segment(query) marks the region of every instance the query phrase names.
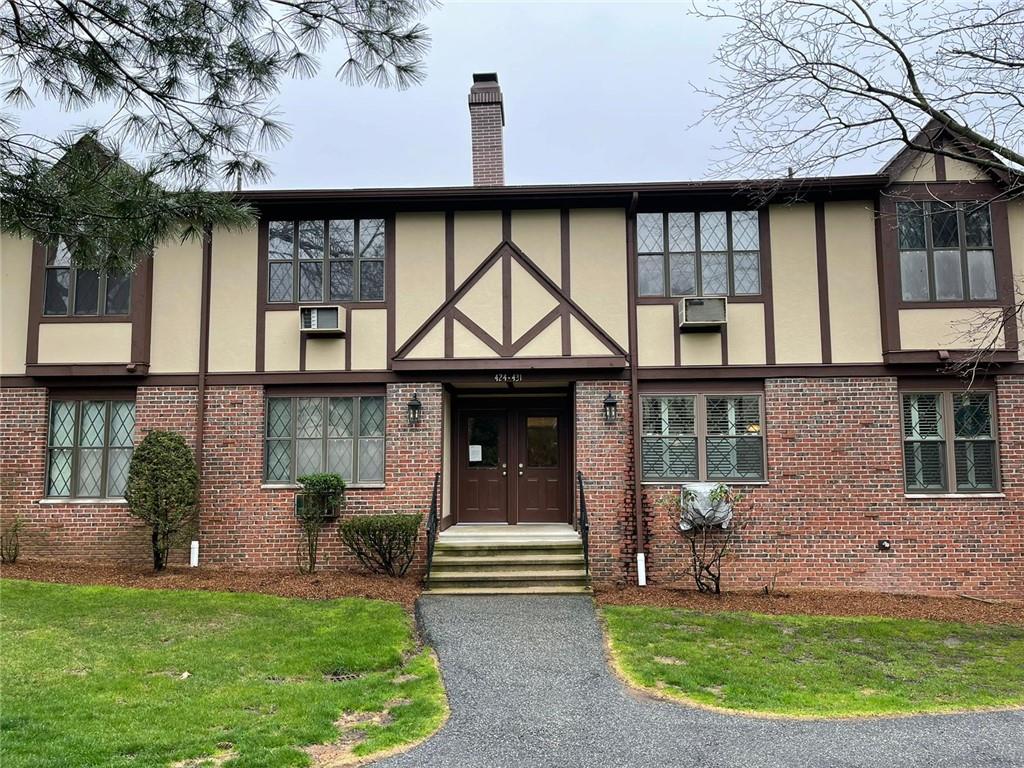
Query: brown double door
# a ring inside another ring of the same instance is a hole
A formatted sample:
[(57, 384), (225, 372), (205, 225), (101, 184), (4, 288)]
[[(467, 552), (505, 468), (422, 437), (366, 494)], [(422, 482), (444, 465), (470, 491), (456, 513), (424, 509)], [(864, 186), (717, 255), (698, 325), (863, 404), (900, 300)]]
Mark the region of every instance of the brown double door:
[(569, 493), (571, 488), (568, 416), (565, 402), (525, 399), (514, 401), (508, 400), (468, 401), (458, 410), (455, 459), (456, 523), (506, 523), (569, 522)]

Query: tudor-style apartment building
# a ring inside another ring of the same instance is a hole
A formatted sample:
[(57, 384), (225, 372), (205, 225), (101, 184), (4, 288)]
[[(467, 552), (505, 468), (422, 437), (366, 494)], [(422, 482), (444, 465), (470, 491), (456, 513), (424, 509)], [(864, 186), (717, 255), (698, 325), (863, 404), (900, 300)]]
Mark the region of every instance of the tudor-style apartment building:
[[(252, 191), (237, 195), (258, 212), (259, 225), (244, 231), (214, 230), (203, 242), (162, 243), (126, 278), (75, 269), (61, 245), (2, 240), (2, 503), (4, 516), (21, 515), (24, 557), (148, 562), (148, 536), (121, 499), (133, 446), (151, 429), (175, 429), (195, 447), (201, 469), (200, 565), (293, 568), (299, 532), (294, 516), (295, 477), (318, 470), (339, 472), (349, 482), (347, 513), (426, 511), (437, 500), (444, 537), (489, 522), (495, 531), (575, 531), (583, 502), (589, 514), (589, 569), (596, 583), (676, 583), (689, 562), (669, 507), (686, 481), (721, 481), (744, 491), (747, 523), (724, 577), (733, 587), (781, 586), (1014, 596), (1024, 595), (1024, 374), (1016, 322), (1006, 321), (980, 375), (969, 382), (949, 371), (978, 317), (1014, 305), (1014, 274), (1024, 275), (1024, 200), (1005, 199), (1008, 176), (948, 158), (904, 151), (877, 174), (759, 181), (505, 186), (503, 164), (504, 106), (496, 75), (476, 75), (470, 94), (474, 185), (466, 187)], [(352, 564), (331, 532), (323, 537), (327, 566)]]

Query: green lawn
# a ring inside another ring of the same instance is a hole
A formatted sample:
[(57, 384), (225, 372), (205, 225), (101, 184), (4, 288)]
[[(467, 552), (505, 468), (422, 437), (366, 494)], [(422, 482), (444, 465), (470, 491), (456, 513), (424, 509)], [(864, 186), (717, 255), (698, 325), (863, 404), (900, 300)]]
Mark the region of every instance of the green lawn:
[(217, 758), (208, 764), (235, 768), (309, 765), (303, 745), (335, 741), (340, 731), (334, 724), (344, 713), (391, 711), (380, 723), (364, 726), (365, 738), (354, 750), (359, 756), (426, 737), (444, 721), (446, 705), (437, 667), (429, 652), (416, 650), (409, 617), (398, 604), (360, 599), (307, 601), (258, 595), (70, 586), (11, 580), (0, 581), (0, 678), (3, 687), (0, 720), (4, 768), (39, 766), (142, 766), (204, 765), (189, 759), (205, 756)]
[(956, 624), (917, 620), (807, 616), (772, 616), (744, 613), (699, 613), (676, 609), (608, 606), (602, 609), (614, 656), (622, 673), (633, 683), (683, 700), (735, 710), (802, 716), (842, 716), (904, 713), (1024, 705), (1024, 627)]

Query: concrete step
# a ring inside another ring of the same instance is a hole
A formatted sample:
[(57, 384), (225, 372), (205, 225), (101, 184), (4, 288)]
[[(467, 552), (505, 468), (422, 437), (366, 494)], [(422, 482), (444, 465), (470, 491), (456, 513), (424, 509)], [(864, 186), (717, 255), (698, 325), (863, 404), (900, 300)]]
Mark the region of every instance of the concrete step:
[(438, 541), (434, 548), (435, 556), (468, 557), (484, 556), (527, 557), (538, 555), (569, 554), (582, 554), (582, 546), (580, 542), (564, 541), (547, 543), (541, 542), (520, 541), (510, 542), (474, 541), (453, 543)]
[(431, 574), (428, 584), (428, 589), (432, 590), (436, 587), (449, 587), (472, 588), (497, 586), (520, 587), (547, 586), (587, 586), (588, 581), (585, 573), (581, 570), (573, 572), (556, 572), (548, 571), (530, 572), (526, 571), (501, 573), (481, 572)]
[(432, 573), (459, 570), (488, 570), (512, 568), (519, 569), (543, 569), (560, 570), (582, 568), (584, 564), (583, 553), (549, 554), (525, 554), (521, 553), (484, 555), (456, 555), (439, 553), (435, 555), (432, 564)]
[(430, 582), (477, 580), (495, 581), (524, 580), (539, 581), (555, 579), (560, 580), (576, 578), (585, 579), (587, 575), (581, 563), (578, 567), (571, 569), (543, 569), (519, 567), (465, 570), (455, 570), (451, 571), (432, 569), (430, 576)]
[(473, 587), (456, 587), (452, 586), (436, 587), (428, 587), (425, 594), (432, 595), (548, 595), (571, 594), (590, 594), (593, 590), (588, 586), (531, 586), (527, 587), (486, 585)]

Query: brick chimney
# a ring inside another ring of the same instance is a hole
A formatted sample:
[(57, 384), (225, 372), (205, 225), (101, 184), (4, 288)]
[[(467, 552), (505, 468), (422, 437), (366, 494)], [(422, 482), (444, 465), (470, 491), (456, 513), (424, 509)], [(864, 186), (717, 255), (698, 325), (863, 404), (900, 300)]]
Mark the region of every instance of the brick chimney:
[(503, 100), (496, 73), (475, 73), (473, 77), (473, 84), (470, 90), (468, 99), (471, 121), (472, 145), (473, 182), (475, 186), (504, 186), (503, 132), (504, 120)]

